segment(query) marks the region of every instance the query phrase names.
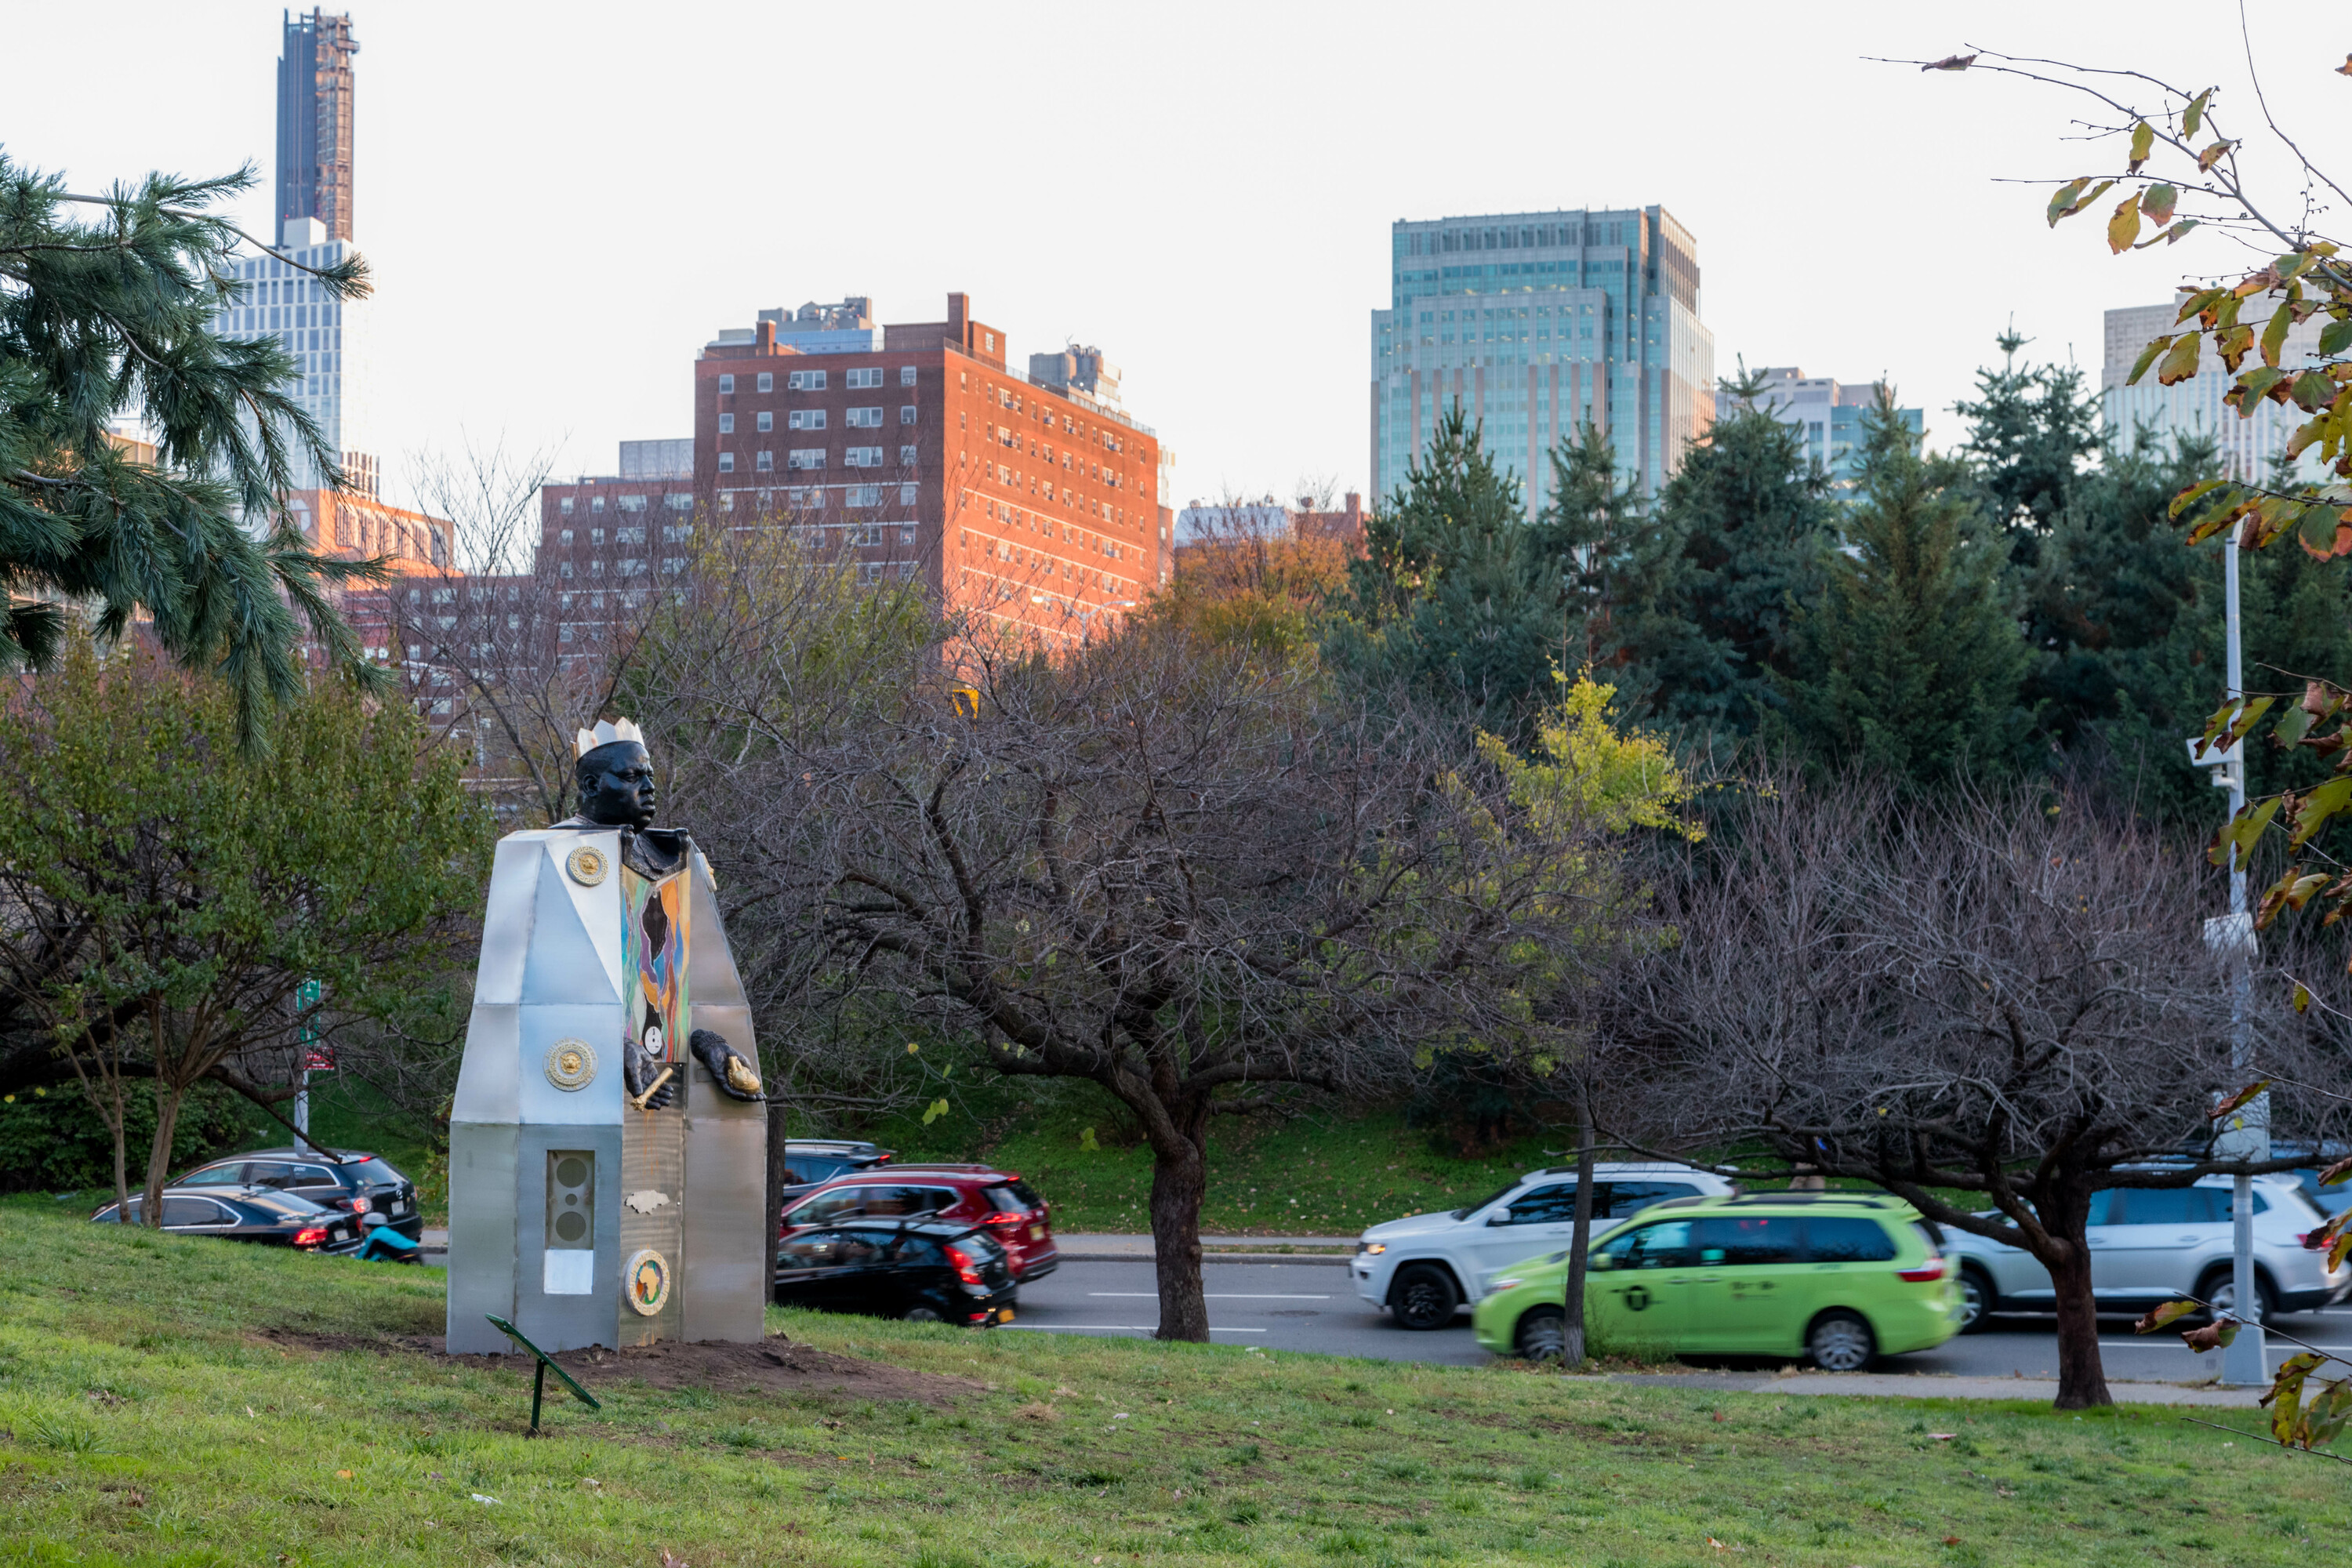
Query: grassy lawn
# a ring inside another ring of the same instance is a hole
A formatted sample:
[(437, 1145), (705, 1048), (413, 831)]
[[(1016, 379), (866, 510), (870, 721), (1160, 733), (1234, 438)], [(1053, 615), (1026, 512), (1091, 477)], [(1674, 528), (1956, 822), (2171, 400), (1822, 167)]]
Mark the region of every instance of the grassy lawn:
[(384, 1342), (440, 1331), (439, 1275), (91, 1227), (25, 1200), (0, 1206), (0, 1563), (791, 1563), (944, 1568), (1109, 1563), (1591, 1563), (1986, 1564), (2305, 1563), (2348, 1511), (2337, 1467), (2184, 1425), (2159, 1409), (2062, 1417), (2037, 1407), (1723, 1394), (1582, 1383), (1510, 1368), (1455, 1369), (779, 1315), (775, 1323), (803, 1343), (940, 1378), (929, 1401), (645, 1385), (616, 1368), (588, 1378), (604, 1409), (557, 1408), (548, 1440), (523, 1440), (528, 1378)]
[[(1369, 1224), (1476, 1201), (1528, 1169), (1559, 1162), (1545, 1154), (1541, 1136), (1525, 1138), (1491, 1159), (1466, 1159), (1436, 1152), (1426, 1131), (1406, 1128), (1401, 1112), (1375, 1111), (1355, 1120), (1317, 1116), (1291, 1121), (1220, 1119), (1212, 1131), (1203, 1231), (1213, 1235), (1354, 1234)], [(1060, 1231), (1147, 1231), (1151, 1159), (1148, 1146), (1113, 1147), (1097, 1135), (1098, 1148), (1084, 1148), (1081, 1131), (1098, 1120), (1079, 1103), (980, 1123), (967, 1114), (945, 1118), (928, 1129), (911, 1118), (875, 1130), (870, 1136), (908, 1159), (990, 1159), (1021, 1173), (1055, 1206), (1055, 1224)]]

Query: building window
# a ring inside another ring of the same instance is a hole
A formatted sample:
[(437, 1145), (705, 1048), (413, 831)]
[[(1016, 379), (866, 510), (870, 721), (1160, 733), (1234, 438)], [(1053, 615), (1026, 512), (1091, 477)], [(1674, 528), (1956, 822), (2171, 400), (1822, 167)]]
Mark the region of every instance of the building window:
[(646, 499), (643, 494), (623, 496), (617, 499), (619, 510), (625, 512), (633, 513), (642, 512), (646, 510)]
[(912, 445), (902, 445), (898, 449), (898, 460), (901, 466), (908, 467), (917, 466), (919, 459), (919, 447)]
[(691, 524), (666, 525), (662, 531), (662, 539), (665, 543), (677, 543), (690, 541), (693, 531)]
[(591, 530), (591, 543), (601, 546), (604, 540), (604, 531), (601, 529)]
[(773, 430), (773, 416), (772, 411), (760, 411), (756, 416), (756, 427), (761, 434)]
[(899, 368), (898, 384), (902, 386), (911, 386), (917, 384), (918, 370), (915, 365), (906, 365)]
[(683, 572), (687, 561), (682, 557), (669, 557), (663, 560), (661, 568), (664, 574), (677, 574)]
[(875, 507), (882, 504), (882, 487), (877, 485), (844, 486), (844, 504), (847, 507)]
[(644, 574), (646, 564), (644, 560), (632, 558), (619, 561), (616, 567), (616, 574), (623, 576), (632, 576)]
[(600, 576), (604, 574), (605, 563), (600, 558), (590, 563), (590, 576)]
[(788, 391), (825, 390), (827, 373), (824, 369), (812, 370), (795, 370), (788, 373)]
[(913, 483), (902, 483), (899, 487), (899, 500), (901, 505), (911, 506), (918, 502), (918, 486)]
[(755, 461), (755, 470), (761, 472), (773, 471), (773, 455), (772, 451), (762, 450), (757, 454)]
[(876, 367), (852, 368), (847, 371), (846, 384), (851, 389), (879, 387), (882, 384), (882, 367)]
[(614, 542), (619, 544), (636, 543), (644, 543), (646, 530), (640, 526), (618, 529), (614, 532)]
[(762, 372), (758, 374), (757, 384), (757, 390), (761, 393), (768, 393), (773, 391), (773, 376), (772, 373)]
[(723, 434), (730, 434), (734, 432), (734, 415), (730, 413), (721, 413), (719, 416), (719, 433)]
[(571, 515), (574, 509), (573, 498), (567, 497), (560, 499), (560, 512), (564, 515)]
[(918, 422), (918, 405), (900, 405), (898, 413), (898, 423), (902, 426), (912, 426)]
[(719, 392), (722, 395), (732, 395), (735, 389), (733, 374), (722, 374), (719, 378)]
[(791, 429), (821, 430), (826, 428), (826, 409), (792, 409), (788, 414), (788, 425)]
[(722, 473), (733, 473), (735, 454), (730, 452), (719, 453), (718, 469)]
[(604, 498), (601, 496), (591, 498), (590, 506), (591, 512), (600, 514), (605, 510)]
[[(788, 458), (788, 468), (793, 469), (823, 469), (826, 465), (826, 448), (796, 448), (790, 451)], [(763, 459), (769, 455), (762, 453)]]
[(851, 407), (845, 411), (845, 424), (854, 428), (880, 428), (883, 424), (883, 410), (880, 406)]
[(559, 577), (565, 579), (571, 579), (574, 574), (574, 565), (571, 561), (567, 560), (559, 563)]
[(846, 449), (845, 460), (846, 466), (852, 468), (880, 468), (883, 464), (883, 449), (879, 447), (851, 447)]
[(560, 531), (559, 543), (564, 546), (570, 546), (573, 541), (573, 533), (572, 530), (567, 529)]

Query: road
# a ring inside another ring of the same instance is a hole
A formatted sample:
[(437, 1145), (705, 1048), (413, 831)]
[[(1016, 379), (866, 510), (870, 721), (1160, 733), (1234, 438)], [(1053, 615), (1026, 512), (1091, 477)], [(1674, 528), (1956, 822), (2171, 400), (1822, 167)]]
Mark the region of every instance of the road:
[[(1449, 1330), (1410, 1331), (1355, 1295), (1348, 1271), (1339, 1261), (1203, 1264), (1213, 1335), (1217, 1342), (1382, 1359), (1475, 1365), (1491, 1359), (1474, 1342), (1466, 1310)], [(1016, 1331), (1139, 1338), (1149, 1337), (1158, 1318), (1153, 1265), (1139, 1262), (1066, 1262), (1055, 1274), (1021, 1288)], [(1879, 1370), (1982, 1377), (2055, 1378), (2057, 1370), (2053, 1328), (2048, 1318), (2013, 1317), (1930, 1351), (1890, 1359)], [(2103, 1322), (2102, 1356), (2110, 1379), (2157, 1382), (2198, 1382), (2218, 1373), (2218, 1356), (2196, 1356), (2171, 1333), (2137, 1338), (2121, 1319)], [(2281, 1329), (2325, 1348), (2352, 1355), (2352, 1306), (2282, 1318)], [(2273, 1366), (2297, 1349), (2273, 1337), (2268, 1344)], [(1724, 1364), (1752, 1368), (1769, 1364), (1755, 1358), (1725, 1358)]]

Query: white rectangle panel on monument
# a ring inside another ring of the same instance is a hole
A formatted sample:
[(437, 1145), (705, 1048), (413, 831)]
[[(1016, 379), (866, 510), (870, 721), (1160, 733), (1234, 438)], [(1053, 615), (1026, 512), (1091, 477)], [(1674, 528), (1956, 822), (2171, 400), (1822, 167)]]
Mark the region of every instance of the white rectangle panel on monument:
[(594, 1289), (594, 1253), (593, 1249), (547, 1250), (544, 1255), (542, 1294), (550, 1295), (590, 1295)]

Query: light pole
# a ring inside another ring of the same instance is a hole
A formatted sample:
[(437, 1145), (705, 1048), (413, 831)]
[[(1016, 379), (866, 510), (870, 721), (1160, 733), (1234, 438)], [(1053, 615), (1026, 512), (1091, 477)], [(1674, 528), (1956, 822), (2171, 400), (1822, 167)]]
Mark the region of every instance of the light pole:
[[(2252, 1320), (2261, 1310), (2252, 1253), (2252, 1178), (2241, 1174), (2233, 1180), (2231, 1306), (2245, 1325), (2223, 1352), (2221, 1382), (2232, 1385), (2266, 1385), (2269, 1382), (2263, 1329)], [(2207, 947), (2224, 955), (2231, 965), (2231, 1064), (2237, 1081), (2253, 1066), (2249, 1016), (2249, 969), (2257, 943), (2247, 908), (2247, 874), (2233, 850), (2230, 879), (2230, 914), (2205, 921)], [(2233, 1113), (2213, 1142), (2216, 1155), (2231, 1160), (2262, 1160), (2269, 1157), (2269, 1099), (2264, 1093)], [(2234, 540), (2224, 536), (2225, 657), (2229, 702), (2233, 706), (2243, 702), (2238, 550)], [(2189, 742), (2191, 759), (2212, 768), (2214, 786), (2228, 788), (2232, 820), (2246, 804), (2243, 739), (2224, 752), (2200, 756), (2199, 741)]]

